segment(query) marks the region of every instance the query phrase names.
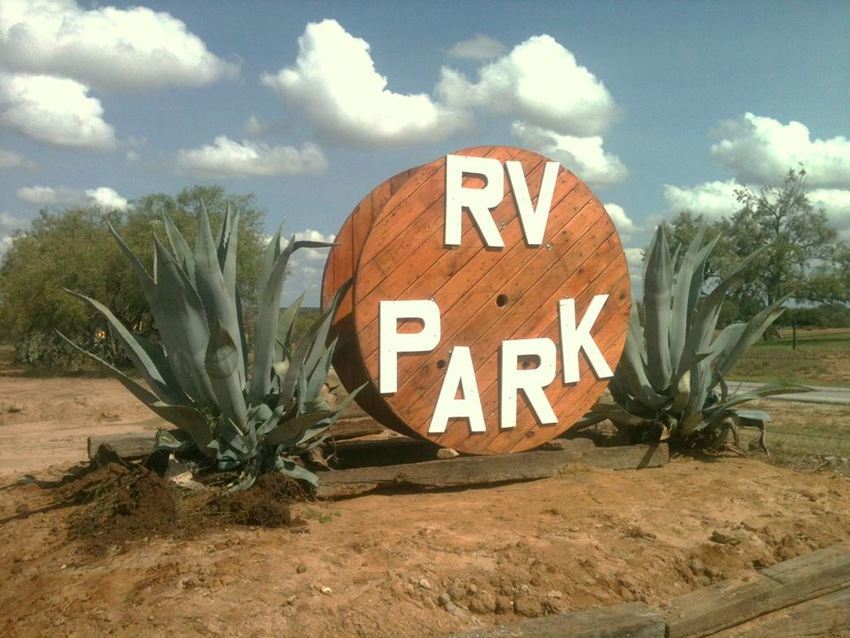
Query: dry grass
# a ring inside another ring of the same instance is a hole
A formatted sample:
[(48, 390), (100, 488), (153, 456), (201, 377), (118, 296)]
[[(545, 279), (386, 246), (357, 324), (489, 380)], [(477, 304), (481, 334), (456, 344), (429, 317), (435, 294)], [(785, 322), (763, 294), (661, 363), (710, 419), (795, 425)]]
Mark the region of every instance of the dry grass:
[(788, 328), (782, 331), (782, 338), (760, 343), (751, 348), (735, 367), (730, 376), (735, 379), (773, 383), (780, 382), (805, 384), (850, 386), (850, 329), (798, 329), (796, 346), (793, 350), (792, 335)]
[[(763, 410), (770, 414), (772, 420), (767, 426), (766, 441), (774, 461), (803, 469), (827, 467), (850, 476), (850, 406), (763, 400), (750, 403), (745, 406)], [(747, 429), (742, 432), (742, 444), (745, 449), (757, 439), (757, 431)]]

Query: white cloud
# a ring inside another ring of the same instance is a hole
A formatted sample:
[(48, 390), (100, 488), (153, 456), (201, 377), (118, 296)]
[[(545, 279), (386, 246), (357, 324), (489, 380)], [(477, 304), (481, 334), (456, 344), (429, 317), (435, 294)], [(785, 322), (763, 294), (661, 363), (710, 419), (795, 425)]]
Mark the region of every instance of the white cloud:
[(476, 60), (488, 60), (499, 56), (503, 54), (506, 47), (499, 41), (486, 35), (478, 34), (473, 37), (457, 43), (447, 50), (447, 54), (452, 57)]
[(0, 239), (0, 263), (4, 259), (9, 250), (12, 246), (14, 239), (11, 235), (3, 235)]
[(614, 203), (605, 203), (604, 207), (612, 220), (618, 232), (623, 243), (627, 242), (631, 239), (631, 234), (638, 229), (631, 218), (629, 218), (622, 206)]
[(88, 88), (73, 80), (40, 75), (12, 75), (0, 73), (0, 123), (34, 139), (55, 146), (107, 150), (114, 148), (116, 144), (113, 128), (102, 119), (103, 109), (99, 100), (88, 95)]
[(642, 298), (643, 256), (643, 249), (639, 248), (625, 248), (624, 250), (630, 275), (633, 298)]
[(9, 212), (0, 212), (0, 228), (7, 230), (16, 230), (29, 225), (29, 221), (19, 217)]
[(605, 184), (619, 182), (628, 177), (628, 171), (618, 156), (606, 153), (603, 149), (603, 140), (600, 136), (580, 137), (564, 135), (522, 122), (513, 122), (511, 129), (512, 134), (520, 140), (523, 145), (559, 162), (583, 180), (597, 184)]
[[(693, 213), (705, 215), (708, 219), (717, 219), (731, 215), (740, 209), (742, 205), (736, 200), (735, 191), (743, 186), (734, 180), (701, 183), (691, 187), (680, 187), (664, 184), (663, 195), (672, 213), (687, 210)], [(814, 189), (807, 192), (808, 199), (813, 205), (822, 207), (833, 227), (839, 230), (843, 238), (850, 240), (850, 189)]]
[(844, 241), (850, 241), (850, 190), (834, 189), (815, 189), (808, 193), (809, 200), (815, 205), (822, 206), (834, 228), (836, 228)]
[(387, 89), (387, 78), (376, 71), (367, 42), (348, 33), (334, 20), (325, 20), (319, 23), (309, 23), (299, 41), (299, 52), (294, 66), (282, 69), (275, 74), (263, 74), (262, 81), (288, 103), (301, 110), (327, 139), (337, 142), (369, 147), (401, 145), (444, 138), (466, 124), (465, 119), (436, 103), (426, 94), (399, 94)]
[[(293, 253), (289, 263), (290, 272), (284, 290), (284, 304), (290, 303), (303, 292), (306, 292), (305, 305), (317, 307), (320, 303), (321, 284), (324, 265), (330, 250), (325, 248), (302, 248)], [(296, 232), (294, 237), (298, 240), (306, 240), (333, 243), (336, 235), (326, 234), (314, 229), (308, 229), (302, 232)]]
[(796, 169), (800, 163), (806, 168), (809, 185), (828, 187), (850, 187), (850, 140), (842, 136), (825, 139), (812, 139), (808, 128), (800, 122), (794, 121), (784, 124), (775, 119), (747, 113), (740, 118), (725, 123), (721, 128), (722, 139), (711, 147), (712, 154), (725, 165), (734, 170), (737, 178), (742, 181), (778, 185), (782, 183), (789, 169)]
[(322, 173), (327, 167), (327, 161), (322, 151), (317, 145), (307, 142), (300, 149), (290, 146), (275, 146), (244, 140), (240, 143), (222, 135), (215, 138), (214, 143), (195, 149), (183, 149), (178, 151), (177, 164), (182, 171), (198, 176), (221, 177), (295, 175)]
[(0, 58), (6, 70), (29, 74), (46, 74), (75, 79), (85, 84), (108, 90), (142, 90), (173, 86), (198, 86), (238, 74), (238, 66), (222, 60), (210, 52), (199, 37), (189, 32), (185, 24), (167, 13), (136, 6), (124, 9), (109, 6), (88, 10), (82, 8), (72, 0), (4, 0), (0, 12)]
[(291, 132), (292, 126), (286, 121), (282, 119), (266, 120), (259, 118), (254, 114), (251, 114), (244, 124), (244, 130), (246, 135), (253, 138), (277, 135), (279, 135)]
[(0, 149), (0, 169), (17, 168), (33, 169), (35, 165), (24, 157), (18, 153), (11, 151)]
[(561, 134), (583, 137), (597, 135), (605, 130), (616, 114), (616, 108), (612, 97), (602, 82), (586, 68), (578, 64), (573, 54), (549, 35), (539, 35), (530, 38), (513, 49), (510, 53), (478, 69), (478, 82), (472, 82), (456, 70), (444, 66), (436, 91), (446, 105), (454, 109), (481, 108), (500, 115), (513, 115), (536, 126), (547, 128)]
[(260, 120), (253, 114), (251, 114), (246, 122), (244, 126), (246, 134), (252, 136), (257, 136), (265, 134), (268, 130), (268, 124), (265, 122)]
[(99, 187), (85, 190), (84, 193), (88, 201), (95, 204), (101, 208), (107, 210), (126, 210), (128, 207), (128, 201), (122, 197), (113, 189), (109, 187)]
[(730, 215), (740, 208), (735, 195), (735, 191), (743, 186), (734, 180), (706, 182), (689, 187), (680, 187), (667, 184), (663, 185), (663, 195), (671, 211), (675, 213), (685, 210), (711, 218), (718, 218)]
[(128, 206), (127, 200), (119, 195), (115, 190), (109, 187), (100, 187), (83, 190), (64, 188), (57, 188), (46, 186), (20, 187), (15, 193), (21, 200), (41, 206), (96, 206), (104, 210), (125, 210)]

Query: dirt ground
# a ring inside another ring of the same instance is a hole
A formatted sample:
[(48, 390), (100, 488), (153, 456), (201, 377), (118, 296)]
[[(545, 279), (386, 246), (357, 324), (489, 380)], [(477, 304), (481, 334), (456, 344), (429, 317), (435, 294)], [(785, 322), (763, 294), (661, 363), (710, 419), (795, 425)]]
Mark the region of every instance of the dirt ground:
[(0, 376), (0, 534), (0, 634), (7, 636), (85, 636), (110, 634), (128, 636), (433, 636), (545, 614), (638, 600), (658, 606), (685, 592), (850, 538), (850, 480), (828, 470), (805, 472), (746, 458), (695, 459), (679, 457), (662, 469), (614, 472), (575, 465), (555, 479), (462, 491), (381, 494), (334, 502), (301, 503), (292, 512), (307, 523), (295, 529), (216, 525), (192, 535), (156, 535), (105, 545), (70, 536), (67, 523), (77, 506), (25, 515), (53, 500), (52, 491), (15, 482), (26, 473), (47, 477), (85, 457), (85, 440), (90, 434), (156, 429), (156, 420), (117, 383), (107, 379), (40, 379)]

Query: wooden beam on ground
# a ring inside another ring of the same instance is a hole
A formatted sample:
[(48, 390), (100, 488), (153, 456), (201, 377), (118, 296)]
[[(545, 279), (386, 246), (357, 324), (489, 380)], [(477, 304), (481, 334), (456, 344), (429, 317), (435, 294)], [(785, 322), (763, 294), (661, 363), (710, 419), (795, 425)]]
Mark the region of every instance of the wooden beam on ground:
[(679, 597), (671, 602), (668, 613), (668, 638), (678, 638), (707, 636), (765, 615), (850, 587), (850, 544), (839, 544), (793, 559), (763, 570), (753, 577), (720, 583)]
[(479, 629), (460, 634), (456, 634), (455, 638), (625, 638), (665, 638), (665, 624), (661, 614), (642, 603), (628, 603), (609, 607), (547, 616), (485, 629)]
[[(148, 431), (92, 436), (88, 438), (88, 458), (92, 459), (101, 444), (108, 444), (120, 456), (124, 458), (137, 458), (147, 456), (153, 451), (155, 433)], [(360, 417), (362, 418), (340, 420), (331, 426), (331, 435), (338, 440), (350, 439), (356, 437), (379, 434), (384, 431), (384, 427), (370, 417)], [(170, 425), (163, 421), (162, 426)]]
[(567, 440), (563, 449), (552, 451), (533, 451), (507, 455), (477, 456), (464, 456), (453, 459), (318, 472), (319, 484), (317, 494), (321, 499), (353, 496), (381, 488), (451, 488), (540, 479), (554, 476), (569, 464), (576, 463), (611, 469), (631, 469), (662, 466), (669, 461), (667, 444), (600, 447), (587, 437)]
[(801, 636), (845, 636), (850, 628), (850, 588), (845, 588), (824, 596), (782, 609), (751, 621), (711, 635), (712, 638), (797, 638)]

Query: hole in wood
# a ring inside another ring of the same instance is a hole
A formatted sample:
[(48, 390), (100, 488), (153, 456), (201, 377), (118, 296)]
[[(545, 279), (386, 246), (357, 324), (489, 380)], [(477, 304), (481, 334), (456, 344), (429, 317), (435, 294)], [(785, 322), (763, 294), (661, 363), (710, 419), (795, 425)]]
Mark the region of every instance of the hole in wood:
[(446, 364), (446, 361), (442, 359), (441, 359), (437, 361), (436, 365), (438, 369), (442, 369), (445, 368)]
[(496, 299), (496, 305), (499, 307), (504, 307), (508, 304), (509, 300), (508, 296), (505, 294), (499, 294)]

